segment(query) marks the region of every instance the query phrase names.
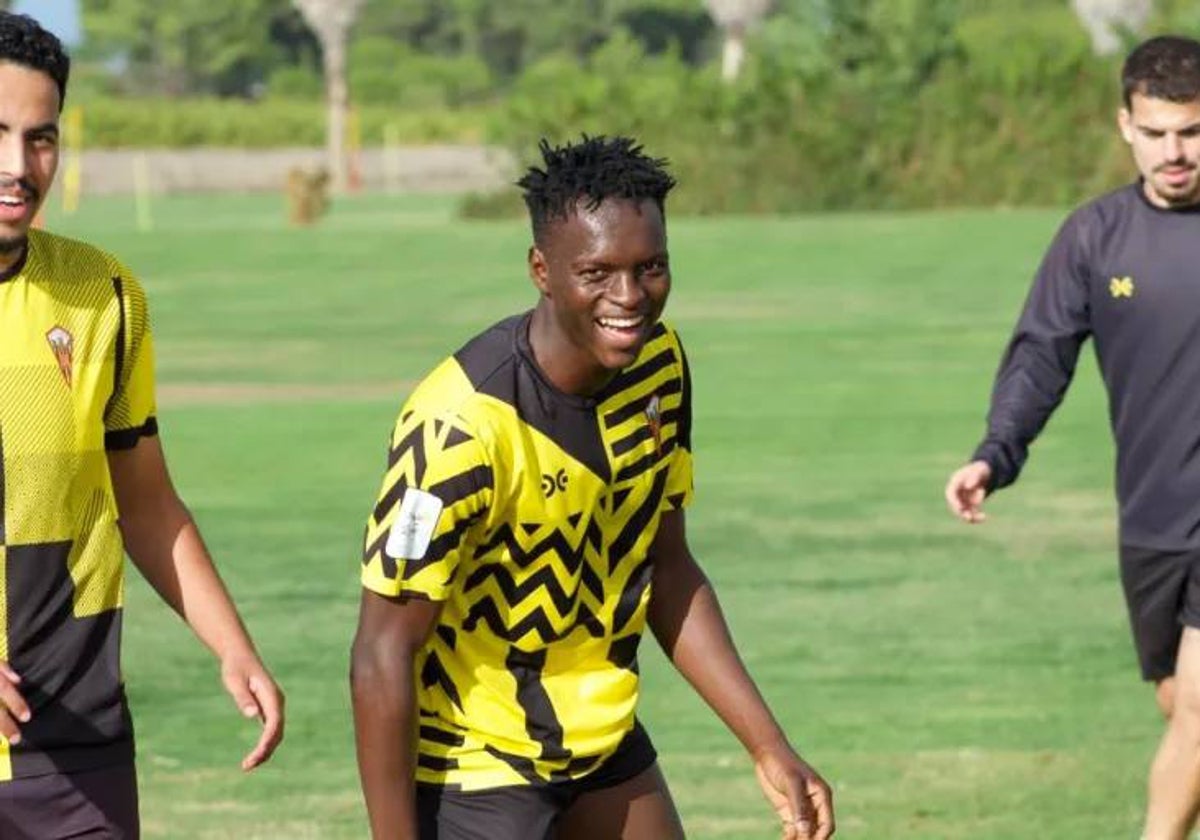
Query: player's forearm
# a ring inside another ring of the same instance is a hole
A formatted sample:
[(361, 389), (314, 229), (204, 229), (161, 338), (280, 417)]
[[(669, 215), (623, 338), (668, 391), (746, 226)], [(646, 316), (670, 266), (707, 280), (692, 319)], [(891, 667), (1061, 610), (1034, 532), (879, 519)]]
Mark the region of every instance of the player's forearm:
[(752, 755), (785, 742), (786, 737), (772, 715), (739, 656), (713, 589), (693, 560), (673, 569), (668, 583), (656, 590), (652, 598), (649, 619), (654, 634), (674, 665)]
[(399, 661), (388, 652), (356, 640), (351, 659), (351, 688), (359, 772), (373, 839), (416, 838), (415, 784), (414, 780), (416, 713), (412, 661), (410, 657)]
[(232, 657), (257, 656), (250, 638), (204, 544), (198, 529), (187, 510), (178, 500), (170, 500), (155, 511), (142, 509), (137, 515), (122, 517), (121, 528), (127, 552), (142, 574), (165, 602), (182, 617), (200, 640), (223, 662)]

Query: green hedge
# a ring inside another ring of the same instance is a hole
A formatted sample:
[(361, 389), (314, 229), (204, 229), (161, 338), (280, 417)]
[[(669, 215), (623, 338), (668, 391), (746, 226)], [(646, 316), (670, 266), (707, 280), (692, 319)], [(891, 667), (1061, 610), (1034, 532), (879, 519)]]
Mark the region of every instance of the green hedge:
[[(266, 148), (285, 146), (322, 146), (325, 141), (325, 108), (319, 101), (266, 100), (258, 102), (224, 99), (125, 99), (90, 97), (67, 102), (82, 107), (86, 148), (219, 147)], [(389, 130), (397, 142), (409, 144), (450, 142), (475, 143), (484, 140), (493, 109), (483, 106), (455, 109), (436, 107), (414, 109), (368, 106), (357, 111), (362, 145), (373, 146), (384, 143)]]
[[(552, 55), (528, 69), (507, 99), (492, 137), (527, 161), (542, 136), (561, 141), (582, 134), (633, 133), (653, 154), (668, 157), (680, 185), (672, 200), (672, 210), (697, 213), (810, 211), (827, 209), (1071, 203), (1131, 179), (1134, 169), (1115, 129), (1119, 61), (1093, 57), (1085, 34), (1066, 6), (1048, 6), (1021, 14), (978, 15), (959, 19), (939, 12), (938, 1), (882, 3), (856, 54), (841, 40), (799, 46), (786, 21), (763, 31), (752, 47), (752, 59), (737, 84), (724, 85), (713, 70), (698, 72), (675, 56), (646, 56), (632, 39), (613, 39), (584, 64)], [(513, 211), (514, 201), (473, 196), (462, 208), (466, 216), (484, 216)]]

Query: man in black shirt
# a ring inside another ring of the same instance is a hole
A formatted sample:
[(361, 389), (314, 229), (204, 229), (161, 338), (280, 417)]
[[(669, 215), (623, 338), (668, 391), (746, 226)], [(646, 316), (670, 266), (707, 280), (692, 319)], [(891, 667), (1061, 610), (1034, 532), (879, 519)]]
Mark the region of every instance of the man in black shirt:
[(951, 511), (968, 523), (983, 522), (981, 506), (986, 495), (1015, 481), (1032, 443), (1060, 402), (1072, 377), (1082, 342), (1092, 336), (1110, 403), (1110, 420), (1116, 442), (1122, 577), (1143, 677), (1156, 683), (1157, 700), (1169, 723), (1150, 772), (1149, 799), (1144, 840), (1184, 840), (1200, 811), (1200, 43), (1183, 37), (1157, 37), (1138, 46), (1125, 61), (1119, 126), (1141, 175), (1139, 181), (1082, 206), (1067, 219), (1046, 254), (997, 374), (985, 438), (968, 464), (951, 475), (944, 492)]

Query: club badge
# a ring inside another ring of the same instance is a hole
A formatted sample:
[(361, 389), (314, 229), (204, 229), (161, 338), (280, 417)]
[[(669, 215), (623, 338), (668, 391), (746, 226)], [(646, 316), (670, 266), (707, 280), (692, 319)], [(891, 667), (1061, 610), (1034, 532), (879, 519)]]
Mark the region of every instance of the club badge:
[(60, 371), (67, 385), (72, 386), (73, 368), (73, 337), (70, 332), (60, 326), (55, 326), (46, 333), (47, 340), (54, 355)]

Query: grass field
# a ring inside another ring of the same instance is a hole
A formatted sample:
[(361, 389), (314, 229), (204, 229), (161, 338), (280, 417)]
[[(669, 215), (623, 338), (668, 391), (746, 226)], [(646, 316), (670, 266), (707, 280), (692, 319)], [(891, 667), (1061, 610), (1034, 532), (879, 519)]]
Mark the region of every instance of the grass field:
[[(988, 524), (969, 530), (945, 514), (940, 486), (981, 434), (991, 376), (1037, 261), (1062, 210), (672, 221), (675, 286), (668, 313), (688, 344), (696, 391), (697, 500), (690, 516), (693, 547), (715, 581), (746, 660), (795, 741), (835, 786), (841, 837), (879, 840), (1136, 837), (1145, 771), (1160, 730), (1150, 691), (1139, 683), (1116, 574), (1111, 452), (1103, 399), (1089, 351), (1075, 388), (1038, 446), (1019, 487), (992, 499)], [(360, 838), (366, 834), (354, 763), (347, 693), (347, 651), (356, 616), (359, 539), (380, 478), (387, 434), (406, 387), (474, 332), (534, 299), (522, 268), (528, 233), (516, 223), (457, 223), (446, 199), (368, 197), (345, 202), (314, 231), (288, 230), (275, 197), (196, 197), (161, 199), (152, 235), (136, 232), (131, 202), (89, 201), (77, 217), (49, 219), (51, 228), (103, 244), (137, 269), (151, 295), (159, 358), (161, 422), (174, 476), (202, 526), (266, 659), (289, 693), (289, 737), (271, 766), (247, 777), (236, 766), (254, 736), (219, 688), (214, 663), (139, 579), (129, 585), (125, 664), (138, 731), (147, 838)], [(643, 711), (692, 839), (739, 840), (777, 836), (741, 749), (648, 642), (643, 648)]]

